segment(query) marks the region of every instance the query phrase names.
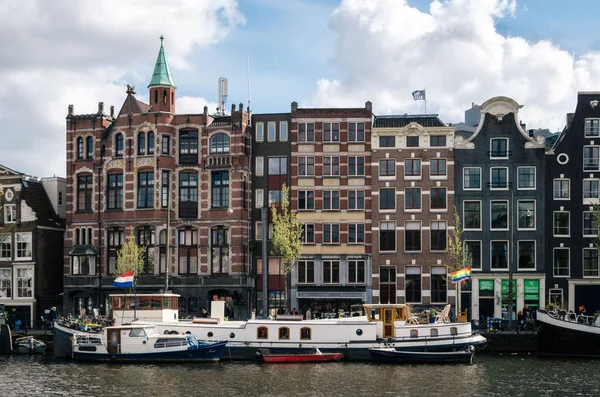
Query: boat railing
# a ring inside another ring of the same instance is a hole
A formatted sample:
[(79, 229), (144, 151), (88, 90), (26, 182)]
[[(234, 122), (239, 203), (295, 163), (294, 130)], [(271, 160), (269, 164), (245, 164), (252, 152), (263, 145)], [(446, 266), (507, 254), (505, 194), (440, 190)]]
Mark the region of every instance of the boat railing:
[(437, 336), (425, 335), (417, 335), (416, 337), (410, 336), (400, 336), (396, 335), (395, 338), (392, 338), (392, 341), (403, 341), (418, 340), (433, 341), (437, 340), (450, 338), (455, 339), (468, 337), (473, 336), (473, 332), (460, 332), (460, 333), (445, 335), (447, 334), (441, 334)]
[(76, 344), (91, 344), (98, 345), (102, 344), (101, 338), (96, 336), (86, 335), (77, 335), (75, 341)]
[(159, 341), (154, 344), (155, 349), (156, 348), (178, 347), (179, 347), (188, 345), (188, 341), (185, 339), (179, 339), (175, 340)]

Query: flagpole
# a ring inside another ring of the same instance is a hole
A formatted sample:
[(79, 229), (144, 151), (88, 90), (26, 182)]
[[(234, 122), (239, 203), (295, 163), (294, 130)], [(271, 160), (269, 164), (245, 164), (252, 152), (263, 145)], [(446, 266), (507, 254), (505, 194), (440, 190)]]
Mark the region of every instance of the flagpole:
[(427, 101), (426, 86), (425, 86), (423, 91), (424, 93), (424, 98), (425, 110), (425, 114), (427, 114), (427, 105), (426, 107)]
[(136, 300), (136, 271), (134, 268), (133, 283), (134, 301), (133, 309), (134, 309), (133, 321), (135, 321), (137, 317), (136, 316), (137, 301)]

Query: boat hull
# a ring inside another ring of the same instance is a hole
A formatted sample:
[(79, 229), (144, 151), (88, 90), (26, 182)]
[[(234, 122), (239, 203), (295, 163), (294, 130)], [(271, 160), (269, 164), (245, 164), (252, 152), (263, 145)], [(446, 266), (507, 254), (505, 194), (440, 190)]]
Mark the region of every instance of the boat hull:
[(321, 354), (270, 354), (262, 356), (264, 363), (307, 363), (330, 362), (338, 362), (342, 359), (343, 355), (342, 353), (325, 353)]
[(457, 363), (471, 364), (474, 354), (474, 348), (471, 349), (453, 352), (415, 352), (381, 349), (370, 349), (370, 353), (375, 361), (394, 363), (407, 363), (430, 364), (444, 364)]
[(72, 357), (73, 349), (73, 336), (77, 333), (82, 331), (75, 330), (62, 326), (55, 322), (53, 329), (54, 336), (53, 337), (53, 354), (55, 358), (68, 358)]
[(537, 320), (539, 327), (538, 333), (539, 353), (542, 355), (572, 357), (583, 357), (600, 358), (600, 327), (572, 322), (552, 317), (541, 311), (537, 311)]

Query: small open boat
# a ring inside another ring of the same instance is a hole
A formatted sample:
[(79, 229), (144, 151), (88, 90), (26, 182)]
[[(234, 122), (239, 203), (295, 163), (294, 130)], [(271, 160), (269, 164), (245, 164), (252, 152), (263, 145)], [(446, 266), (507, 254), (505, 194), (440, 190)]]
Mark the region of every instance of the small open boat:
[(269, 363), (307, 363), (330, 362), (337, 362), (341, 360), (343, 356), (343, 353), (323, 353), (317, 348), (313, 348), (310, 352), (306, 353), (271, 354), (267, 349), (260, 349), (258, 353), (264, 362)]
[(19, 354), (41, 354), (45, 353), (46, 347), (45, 343), (34, 338), (30, 336), (26, 337), (17, 338), (14, 343), (15, 349)]
[(372, 357), (378, 361), (394, 363), (419, 363), (430, 364), (453, 363), (463, 363), (472, 364), (472, 360), (474, 355), (475, 349), (471, 344), (464, 349), (458, 351), (436, 352), (408, 351), (402, 351), (391, 348), (370, 348), (369, 351)]

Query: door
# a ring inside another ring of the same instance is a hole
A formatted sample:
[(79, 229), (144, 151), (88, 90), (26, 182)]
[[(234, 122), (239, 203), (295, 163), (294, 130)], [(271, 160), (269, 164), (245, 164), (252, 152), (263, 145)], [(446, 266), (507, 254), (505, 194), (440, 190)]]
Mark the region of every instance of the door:
[(483, 321), (483, 324), (487, 324), (487, 319), (491, 317), (493, 318), (494, 316), (494, 298), (480, 298), (479, 301), (479, 308), (480, 322)]
[(383, 338), (395, 338), (394, 327), (394, 308), (383, 308)]
[(120, 329), (110, 329), (112, 330), (108, 330), (108, 350), (109, 354), (119, 354), (120, 352), (120, 346), (121, 342), (120, 337)]

